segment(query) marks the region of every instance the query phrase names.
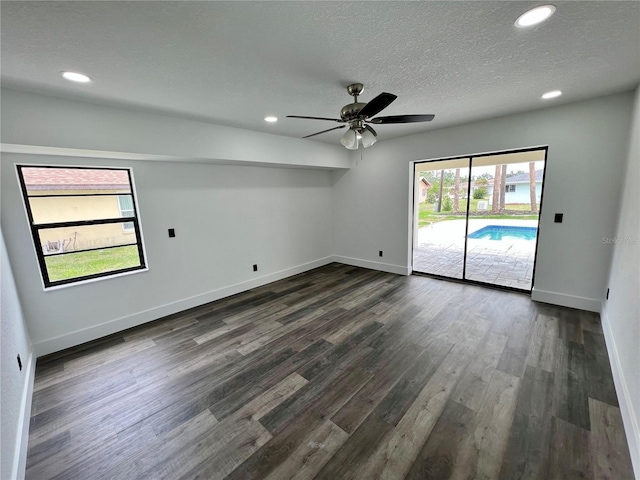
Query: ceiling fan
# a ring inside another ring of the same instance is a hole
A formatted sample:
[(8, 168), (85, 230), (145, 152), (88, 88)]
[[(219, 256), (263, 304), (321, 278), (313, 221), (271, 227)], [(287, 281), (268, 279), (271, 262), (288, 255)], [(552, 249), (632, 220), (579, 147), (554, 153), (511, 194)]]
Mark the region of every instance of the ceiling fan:
[(331, 131), (348, 127), (347, 131), (340, 141), (347, 149), (354, 150), (358, 149), (360, 143), (366, 148), (374, 144), (377, 140), (377, 132), (368, 124), (393, 124), (427, 122), (433, 120), (434, 115), (400, 115), (371, 118), (379, 113), (393, 102), (398, 96), (384, 92), (367, 103), (358, 102), (358, 97), (364, 90), (364, 84), (355, 82), (347, 87), (348, 94), (354, 96), (354, 102), (344, 106), (340, 112), (340, 119), (319, 117), (288, 115), (287, 118), (296, 118), (331, 121), (346, 124), (308, 135), (302, 138), (308, 138)]

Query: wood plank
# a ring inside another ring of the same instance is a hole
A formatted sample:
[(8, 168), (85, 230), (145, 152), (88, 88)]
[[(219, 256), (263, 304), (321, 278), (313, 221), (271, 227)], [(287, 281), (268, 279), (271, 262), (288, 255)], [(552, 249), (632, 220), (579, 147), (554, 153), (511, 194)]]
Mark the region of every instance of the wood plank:
[[(589, 397), (590, 422), (591, 426), (591, 448), (590, 453), (593, 460), (594, 478), (610, 480), (619, 479), (630, 479), (634, 478), (628, 447), (625, 436), (623, 423), (619, 408)], [(585, 348), (587, 340), (585, 336)]]
[(373, 378), (348, 401), (332, 418), (333, 422), (349, 434), (353, 433), (363, 421), (396, 384), (402, 376), (403, 372), (410, 368), (419, 357), (422, 352), (421, 348), (415, 345), (408, 345), (406, 349), (397, 350), (387, 357), (387, 363), (380, 367)]
[(570, 480), (589, 480), (594, 478), (592, 461), (590, 449), (591, 437), (590, 432), (554, 416), (553, 422), (552, 435), (551, 456), (549, 470), (549, 478), (560, 478)]
[(586, 430), (590, 430), (590, 417), (588, 401), (587, 382), (585, 362), (584, 345), (570, 342), (566, 345), (559, 343), (557, 347), (554, 387), (553, 409), (555, 416), (580, 427)]
[(276, 468), (264, 479), (266, 480), (312, 480), (322, 468), (344, 444), (349, 435), (329, 420), (326, 420), (301, 441), (299, 446)]
[(361, 478), (361, 470), (384, 437), (393, 430), (393, 427), (375, 415), (369, 415), (366, 419), (346, 441), (342, 446), (320, 471), (315, 478), (318, 480), (333, 480), (339, 478), (344, 480)]
[[(360, 346), (334, 362), (323, 365), (323, 369), (310, 378), (303, 375), (299, 372), (303, 377), (311, 381), (290, 398), (285, 401), (262, 418), (261, 422), (270, 432), (275, 433), (281, 430), (302, 414), (320, 402), (325, 401), (320, 405), (325, 405), (330, 399), (336, 397), (345, 400), (335, 410), (331, 417), (373, 376), (368, 371), (356, 376), (357, 382), (364, 382), (352, 385), (344, 384), (344, 379), (349, 377), (352, 372), (360, 372), (359, 364), (362, 360), (371, 350), (367, 347)], [(337, 390), (340, 386), (344, 391)], [(333, 387), (328, 389), (329, 384)]]
[(484, 398), (488, 385), (504, 349), (507, 341), (507, 337), (501, 334), (489, 332), (484, 339), (483, 343), (474, 359), (468, 366), (456, 388), (452, 396), (453, 400), (475, 411), (478, 411)]
[(431, 434), (414, 462), (405, 478), (409, 480), (438, 480), (452, 477), (453, 467), (461, 453), (462, 443), (469, 433), (469, 428), (475, 416), (475, 412), (452, 400), (448, 401)]
[(367, 460), (362, 469), (362, 478), (379, 478), (383, 479), (400, 478), (407, 474), (413, 464), (441, 414), (456, 384), (470, 360), (469, 356), (464, 352), (454, 347), (448, 354), (432, 377), (390, 434), (388, 441), (381, 442), (379, 447)]
[(534, 323), (527, 353), (526, 364), (535, 367), (539, 367), (549, 372), (553, 372), (555, 365), (555, 353), (559, 335), (558, 319), (547, 315), (538, 315)]
[(472, 424), (469, 428), (469, 434), (462, 440), (461, 453), (453, 468), (453, 478), (497, 479), (508, 443), (509, 433), (513, 420), (520, 379), (495, 369), (492, 375), (480, 408)]
[(443, 361), (451, 351), (451, 345), (435, 339), (425, 350), (420, 356), (414, 364), (393, 387), (375, 409), (375, 414), (388, 423), (395, 426), (405, 414), (434, 374), (440, 367)]
[(584, 331), (584, 342), (586, 374), (589, 379), (588, 388), (588, 393), (589, 397), (609, 404), (618, 407), (618, 401), (608, 356), (607, 349), (603, 335), (589, 331)]
[(520, 385), (514, 416), (507, 447), (499, 474), (499, 479), (538, 478), (548, 478), (548, 473), (550, 453), (552, 417), (553, 374), (539, 368), (527, 366)]
[(45, 379), (38, 378), (34, 385), (34, 393), (49, 386), (65, 381), (74, 377), (91, 371), (122, 358), (124, 358), (146, 349), (152, 348), (156, 345), (152, 339), (143, 339), (141, 340), (121, 343), (107, 350), (100, 351), (66, 362), (64, 370), (49, 376)]
[[(261, 478), (265, 477), (281, 464), (285, 462), (290, 453), (296, 449), (310, 432), (317, 428), (323, 422), (341, 408), (344, 403), (370, 379), (371, 375), (360, 368), (352, 368), (349, 373), (338, 379), (333, 383), (334, 387), (321, 396), (317, 396), (314, 400), (308, 403), (308, 407), (302, 411), (295, 422), (289, 422), (273, 433), (274, 437), (228, 476), (228, 480), (236, 480), (248, 478)], [(264, 425), (265, 416), (260, 422)], [(305, 390), (304, 386), (300, 391)]]
[(208, 408), (214, 413), (218, 419), (222, 419), (239, 409), (250, 400), (260, 395), (266, 390), (272, 387), (283, 379), (288, 375), (295, 372), (327, 351), (330, 347), (329, 342), (319, 341), (303, 350), (287, 358), (282, 362), (267, 370), (258, 377), (255, 377), (251, 383), (245, 385), (244, 387), (235, 389), (214, 404), (210, 404)]

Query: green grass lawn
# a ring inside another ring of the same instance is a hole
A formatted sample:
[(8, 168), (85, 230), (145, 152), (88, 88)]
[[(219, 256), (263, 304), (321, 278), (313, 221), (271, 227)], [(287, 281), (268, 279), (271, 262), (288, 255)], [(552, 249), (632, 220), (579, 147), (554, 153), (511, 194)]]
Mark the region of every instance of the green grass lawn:
[(106, 249), (72, 253), (45, 257), (49, 278), (51, 282), (87, 276), (90, 275), (140, 266), (140, 261), (136, 244), (134, 245)]
[[(420, 227), (443, 221), (465, 219), (466, 215), (467, 203), (467, 199), (460, 199), (459, 204), (459, 214), (455, 214), (451, 211), (438, 213), (434, 211), (434, 205), (429, 203), (421, 203), (419, 207), (419, 213), (418, 226)], [(529, 204), (510, 204), (505, 207), (509, 210), (523, 211), (523, 215), (511, 214), (490, 214), (475, 216), (470, 216), (470, 218), (487, 219), (507, 219), (516, 218), (520, 220), (534, 220), (538, 219), (538, 214), (530, 214), (531, 208)], [(475, 199), (471, 199), (470, 212), (477, 212), (477, 205), (479, 200)]]

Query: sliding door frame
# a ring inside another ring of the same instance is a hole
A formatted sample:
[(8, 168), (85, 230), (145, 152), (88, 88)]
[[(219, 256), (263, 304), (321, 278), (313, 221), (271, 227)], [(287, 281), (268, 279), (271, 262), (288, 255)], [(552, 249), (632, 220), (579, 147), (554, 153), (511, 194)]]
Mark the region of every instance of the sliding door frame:
[[(541, 218), (542, 214), (546, 172), (549, 145), (523, 148), (447, 157), (416, 161), (412, 162), (411, 177), (413, 188), (413, 193), (412, 197), (414, 214), (411, 221), (411, 270), (413, 274), (427, 276), (435, 278), (483, 286), (487, 286), (503, 290), (531, 294), (534, 286), (539, 242)], [(523, 289), (474, 280), (466, 279), (466, 271), (470, 205), (471, 177), (471, 171), (474, 158), (521, 153), (532, 151), (544, 151), (544, 161), (537, 229), (531, 285), (531, 289)], [(462, 279), (458, 278), (425, 272), (421, 272), (413, 270), (413, 252), (415, 248), (415, 241), (418, 227), (415, 212), (420, 210), (416, 203), (415, 196), (416, 174), (416, 165), (420, 164), (451, 160), (468, 159), (467, 204), (466, 208)]]

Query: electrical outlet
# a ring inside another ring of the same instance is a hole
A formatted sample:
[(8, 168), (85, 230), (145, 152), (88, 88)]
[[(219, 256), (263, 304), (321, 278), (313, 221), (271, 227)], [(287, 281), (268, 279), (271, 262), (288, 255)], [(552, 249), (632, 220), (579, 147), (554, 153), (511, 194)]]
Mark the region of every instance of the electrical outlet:
[(170, 238), (174, 238), (176, 236), (175, 234), (175, 230), (174, 228), (170, 228), (169, 230), (168, 228), (168, 235)]
[(253, 271), (256, 272), (258, 271), (258, 266), (259, 265), (255, 264), (253, 266)]
[(379, 252), (379, 257), (383, 257), (383, 252), (381, 249)]
[(607, 301), (609, 298), (609, 294), (610, 290), (611, 289), (607, 288), (606, 297)]
[(22, 369), (22, 363), (21, 358), (19, 353), (17, 356), (17, 361), (20, 372)]

